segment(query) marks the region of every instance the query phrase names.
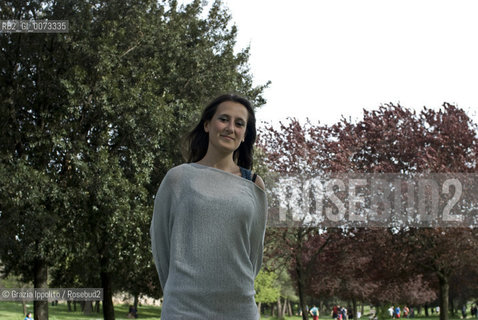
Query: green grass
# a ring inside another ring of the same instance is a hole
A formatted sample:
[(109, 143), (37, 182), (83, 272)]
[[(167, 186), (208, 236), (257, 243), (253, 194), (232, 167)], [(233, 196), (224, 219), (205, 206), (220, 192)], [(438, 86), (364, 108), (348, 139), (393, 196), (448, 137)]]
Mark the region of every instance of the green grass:
[[(49, 313), (49, 320), (85, 320), (104, 319), (101, 310), (100, 313), (92, 312), (89, 316), (80, 311), (80, 305), (77, 304), (77, 311), (68, 312), (67, 303), (59, 303), (58, 305), (54, 306), (49, 305), (48, 311)], [(22, 302), (0, 302), (0, 319), (5, 320), (24, 320), (23, 310)], [(138, 306), (138, 319), (159, 320), (160, 308), (155, 306)], [(127, 317), (129, 305), (115, 305), (115, 319), (128, 319)], [(33, 314), (33, 303), (27, 303), (27, 310)]]
[[(405, 318), (403, 319), (410, 320), (439, 320), (439, 315), (433, 315), (435, 316), (424, 317), (426, 316), (421, 316), (413, 318), (409, 318), (409, 319)], [(266, 316), (262, 315), (261, 318), (263, 320), (280, 320), (276, 317), (271, 317), (266, 315)], [(288, 317), (282, 318), (285, 320), (300, 320), (303, 318), (298, 316), (293, 316), (295, 317)], [(321, 316), (320, 315), (319, 320), (327, 320), (332, 319), (332, 317), (327, 315), (328, 316)], [(453, 317), (450, 316), (449, 319), (452, 320), (456, 320), (461, 319), (459, 316)], [(466, 320), (476, 320), (476, 318), (472, 318), (469, 314)], [(368, 316), (364, 317), (361, 317), (360, 320), (369, 320)], [(390, 318), (386, 318), (383, 320), (392, 320), (391, 316)], [(310, 320), (313, 318), (309, 316)]]
[[(99, 313), (93, 312), (89, 315), (84, 314), (80, 311), (80, 305), (77, 304), (77, 311), (69, 312), (66, 303), (64, 302), (54, 306), (49, 305), (49, 320), (91, 320), (95, 319), (102, 320), (103, 318), (102, 312)], [(22, 320), (24, 319), (22, 302), (0, 302), (0, 320)], [(156, 306), (138, 306), (138, 319), (159, 320), (160, 308)], [(128, 319), (127, 316), (129, 305), (115, 305), (115, 319)], [(422, 316), (413, 318), (416, 320), (439, 320), (438, 314), (433, 316), (427, 317)], [(277, 318), (266, 315), (262, 315), (261, 319), (266, 320), (277, 320)], [(330, 315), (326, 314), (320, 316), (320, 320), (327, 320), (332, 319)], [(285, 317), (284, 320), (301, 320), (302, 318), (298, 316), (292, 317)], [(27, 304), (27, 311), (34, 313), (33, 312), (33, 305), (31, 302)], [(364, 316), (360, 320), (368, 320), (368, 316)], [(450, 319), (461, 319), (458, 317), (454, 318), (450, 317)], [(469, 315), (467, 319), (471, 320), (472, 319)]]

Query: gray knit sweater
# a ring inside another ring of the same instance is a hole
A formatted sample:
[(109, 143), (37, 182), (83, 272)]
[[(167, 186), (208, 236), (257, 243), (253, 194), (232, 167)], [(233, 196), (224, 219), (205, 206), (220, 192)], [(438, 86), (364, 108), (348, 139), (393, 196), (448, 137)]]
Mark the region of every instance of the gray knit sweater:
[(155, 199), (154, 212), (150, 229), (153, 255), (164, 294), (161, 320), (186, 319), (227, 319), (254, 320), (259, 318), (254, 296), (254, 280), (261, 267), (267, 208), (267, 201), (265, 192), (251, 181), (224, 171), (198, 164), (191, 163), (177, 166), (168, 171), (160, 186)]

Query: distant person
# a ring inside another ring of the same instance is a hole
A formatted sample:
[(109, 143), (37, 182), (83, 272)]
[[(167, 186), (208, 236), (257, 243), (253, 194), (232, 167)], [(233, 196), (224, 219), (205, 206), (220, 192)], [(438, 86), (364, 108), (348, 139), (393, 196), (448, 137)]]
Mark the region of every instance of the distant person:
[(406, 306), (404, 306), (403, 311), (403, 317), (408, 318), (409, 318), (409, 308)]
[(315, 306), (317, 305), (313, 305), (313, 308), (308, 312), (312, 315), (313, 319), (314, 320), (318, 320), (319, 318), (319, 309)]
[(129, 312), (127, 316), (128, 318), (132, 319), (136, 319), (138, 317), (137, 313), (137, 309), (133, 306), (129, 306)]
[(153, 255), (164, 297), (161, 320), (184, 319), (204, 319), (253, 320), (261, 318), (255, 301), (254, 281), (261, 268), (267, 212), (267, 199), (262, 179), (251, 171), (253, 166), (253, 146), (256, 140), (256, 122), (253, 107), (247, 99), (232, 94), (226, 94), (214, 99), (204, 110), (200, 120), (187, 137), (185, 155), (187, 162), (170, 169), (162, 181), (155, 198), (153, 216), (150, 229)]
[(332, 317), (333, 319), (337, 319), (338, 317), (338, 310), (339, 310), (337, 305), (334, 305), (332, 312)]
[(348, 310), (344, 307), (343, 306), (340, 310), (341, 316), (342, 314), (342, 319), (345, 320), (349, 319), (348, 318), (347, 311)]
[(470, 310), (472, 318), (476, 317), (477, 319), (478, 317), (478, 313), (477, 315), (478, 310), (476, 305), (474, 305), (470, 308), (472, 309)]
[(31, 312), (29, 312), (25, 315), (27, 316), (23, 319), (26, 320), (33, 320)]
[(389, 309), (388, 307), (388, 310), (390, 317), (395, 318), (395, 313), (394, 309), (395, 310), (393, 306), (392, 305)]

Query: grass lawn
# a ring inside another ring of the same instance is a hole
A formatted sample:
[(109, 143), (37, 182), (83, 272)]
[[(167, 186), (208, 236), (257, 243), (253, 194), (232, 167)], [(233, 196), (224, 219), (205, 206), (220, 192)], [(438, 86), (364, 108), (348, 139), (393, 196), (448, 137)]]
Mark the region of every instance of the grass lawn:
[[(67, 304), (64, 302), (54, 306), (49, 305), (49, 320), (91, 320), (95, 319), (102, 320), (103, 316), (101, 312), (99, 313), (94, 312), (90, 315), (85, 315), (80, 311), (72, 312), (68, 312)], [(0, 302), (0, 320), (22, 320), (24, 319), (22, 302)], [(160, 311), (159, 307), (153, 306), (138, 306), (138, 319), (160, 320), (159, 315)], [(115, 305), (115, 319), (128, 319), (127, 316), (129, 305)], [(424, 316), (416, 317), (413, 319), (420, 320), (438, 320), (439, 316), (437, 315), (425, 318)], [(260, 319), (269, 320), (275, 320), (278, 318), (273, 318), (267, 315), (263, 315)], [(285, 317), (285, 320), (301, 320), (302, 318), (298, 316), (293, 317)], [(327, 320), (332, 319), (330, 315), (322, 315), (319, 320)], [(33, 313), (33, 305), (31, 302), (27, 304), (27, 310)], [(368, 320), (368, 317), (362, 317), (361, 320)], [(77, 305), (77, 309), (79, 310), (81, 306)], [(450, 320), (459, 318), (450, 318)], [(471, 316), (467, 318), (471, 320)]]
[[(101, 311), (98, 313), (94, 312), (90, 315), (84, 315), (81, 311), (69, 312), (66, 303), (58, 303), (58, 305), (54, 306), (49, 305), (49, 320), (86, 320), (103, 319), (103, 315)], [(0, 302), (0, 320), (24, 320), (23, 307), (21, 302)], [(160, 312), (159, 307), (151, 306), (140, 306), (138, 311), (139, 319), (160, 320), (159, 314)], [(128, 319), (127, 316), (129, 305), (115, 305), (115, 319)], [(33, 314), (33, 305), (31, 302), (27, 304), (27, 310)], [(80, 306), (77, 304), (77, 310), (80, 310)]]
[[(427, 317), (423, 316), (425, 315), (421, 315), (413, 318), (399, 318), (402, 320), (439, 320), (439, 315), (435, 315)], [(262, 315), (260, 320), (276, 320), (278, 319), (274, 317), (274, 318), (267, 315)], [(319, 317), (319, 320), (331, 320), (333, 316), (329, 315), (324, 315)], [(302, 320), (302, 317), (296, 316), (294, 317), (286, 317), (283, 319), (288, 320)], [(455, 317), (449, 317), (449, 320), (458, 320), (458, 319), (462, 320), (458, 315)], [(360, 318), (360, 320), (369, 320), (368, 315)], [(477, 318), (473, 318), (472, 319), (470, 315), (468, 315), (467, 320), (478, 320)], [(385, 318), (382, 320), (393, 320), (391, 317), (389, 318)], [(312, 320), (312, 316), (309, 316), (309, 319)]]

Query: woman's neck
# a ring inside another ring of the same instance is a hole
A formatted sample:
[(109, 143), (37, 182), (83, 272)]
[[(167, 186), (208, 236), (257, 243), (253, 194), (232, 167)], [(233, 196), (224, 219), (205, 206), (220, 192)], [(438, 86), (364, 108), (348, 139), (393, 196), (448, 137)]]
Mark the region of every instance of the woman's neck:
[(241, 172), (240, 171), (238, 166), (233, 160), (232, 155), (229, 155), (225, 157), (213, 156), (211, 154), (207, 153), (202, 159), (197, 162), (199, 164), (219, 169), (228, 172), (236, 174)]

